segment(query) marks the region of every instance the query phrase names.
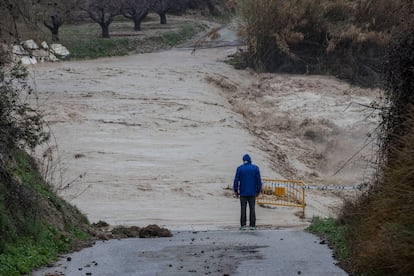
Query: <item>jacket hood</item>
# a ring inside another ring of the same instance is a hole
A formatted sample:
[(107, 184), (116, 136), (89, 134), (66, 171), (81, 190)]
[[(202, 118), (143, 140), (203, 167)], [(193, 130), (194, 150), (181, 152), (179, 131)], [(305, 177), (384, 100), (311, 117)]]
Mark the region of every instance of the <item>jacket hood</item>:
[(251, 157), (247, 154), (246, 153), (243, 157), (243, 162), (251, 163)]

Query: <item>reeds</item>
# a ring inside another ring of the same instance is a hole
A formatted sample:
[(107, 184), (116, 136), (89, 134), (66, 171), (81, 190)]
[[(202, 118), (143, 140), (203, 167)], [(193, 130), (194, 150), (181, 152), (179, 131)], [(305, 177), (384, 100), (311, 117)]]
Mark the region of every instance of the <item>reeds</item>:
[(325, 74), (331, 74), (358, 84), (368, 86), (380, 86), (382, 78), (381, 73), (383, 58), (393, 30), (400, 24), (401, 15), (412, 6), (409, 0), (390, 1), (386, 0), (365, 0), (357, 1), (335, 0), (298, 0), (294, 1), (272, 0), (240, 0), (239, 9), (243, 22), (240, 33), (245, 36), (249, 51), (243, 56), (243, 63), (259, 71)]
[(392, 155), (369, 191), (354, 203), (348, 203), (344, 209), (343, 221), (348, 225), (347, 239), (350, 249), (351, 262), (354, 272), (372, 275), (414, 275), (414, 269), (414, 141), (414, 108), (410, 107), (410, 115), (407, 119), (407, 127), (408, 133), (404, 136), (398, 138), (400, 148), (392, 148)]
[(386, 104), (382, 112), (381, 130), (379, 134), (380, 151), (378, 155), (378, 162), (379, 166), (376, 178), (367, 192), (355, 202), (349, 202), (343, 210), (342, 220), (348, 227), (347, 239), (350, 249), (351, 264), (354, 272), (370, 275), (414, 275), (414, 93), (414, 20), (410, 17), (406, 17), (407, 19), (395, 35), (387, 57), (386, 68), (387, 83), (386, 90)]

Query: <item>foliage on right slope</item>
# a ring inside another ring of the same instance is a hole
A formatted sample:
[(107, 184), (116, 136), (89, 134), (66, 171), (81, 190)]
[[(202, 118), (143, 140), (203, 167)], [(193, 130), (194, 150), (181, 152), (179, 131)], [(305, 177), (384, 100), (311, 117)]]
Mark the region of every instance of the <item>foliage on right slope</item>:
[(414, 19), (410, 21), (402, 21), (401, 27), (395, 35), (387, 57), (386, 68), (387, 83), (386, 92), (387, 106), (383, 109), (380, 139), (379, 167), (376, 179), (367, 192), (355, 202), (350, 202), (346, 205), (341, 220), (348, 226), (347, 239), (353, 273), (367, 275), (414, 275), (414, 153), (414, 33)]

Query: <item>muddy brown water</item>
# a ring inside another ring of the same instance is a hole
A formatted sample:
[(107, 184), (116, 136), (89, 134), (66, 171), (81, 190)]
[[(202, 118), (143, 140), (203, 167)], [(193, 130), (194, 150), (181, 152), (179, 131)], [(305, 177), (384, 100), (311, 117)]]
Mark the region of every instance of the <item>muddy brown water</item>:
[[(198, 49), (195, 53), (189, 48), (174, 49), (153, 53), (86, 61), (75, 61), (36, 65), (33, 69), (38, 96), (37, 105), (43, 111), (54, 138), (51, 143), (38, 150), (39, 160), (44, 159), (45, 153), (52, 153), (54, 157), (53, 166), (48, 169), (50, 179), (60, 194), (87, 215), (91, 222), (102, 220), (114, 225), (118, 224), (143, 226), (154, 223), (174, 229), (203, 229), (237, 227), (239, 223), (239, 201), (232, 196), (231, 189), (235, 168), (240, 164), (243, 153), (250, 153), (254, 163), (260, 166), (263, 177), (284, 178), (283, 168), (275, 166), (275, 158), (272, 153), (271, 143), (258, 139), (248, 126), (246, 119), (229, 102), (229, 97), (237, 99), (210, 80), (217, 79), (224, 80), (235, 85), (237, 91), (251, 91), (260, 79), (257, 75), (248, 71), (236, 70), (222, 61), (238, 49), (231, 47), (220, 47), (208, 49)], [(240, 98), (254, 110), (250, 113), (265, 127), (271, 114), (282, 116), (283, 108), (264, 117), (264, 108), (281, 105), (298, 109), (298, 102), (305, 102), (307, 113), (296, 112), (307, 117), (317, 114), (331, 118), (338, 111), (320, 112), (320, 107), (312, 109), (312, 104), (324, 102), (322, 97), (296, 89), (292, 84), (292, 78), (275, 75), (275, 82), (270, 84), (266, 92), (281, 86), (286, 94), (282, 98), (276, 93), (262, 96), (262, 102), (255, 102), (253, 97)], [(273, 208), (257, 208), (258, 225), (276, 227), (281, 226), (302, 227), (308, 223), (296, 215), (298, 209), (277, 207)], [(330, 215), (342, 201), (335, 195), (311, 192), (308, 196), (307, 218), (317, 215)], [(298, 174), (310, 171), (299, 157), (304, 155), (296, 150), (299, 139), (279, 132), (280, 145), (291, 158), (290, 166), (295, 167)], [(325, 106), (337, 106), (340, 110), (356, 98), (351, 98), (335, 102), (335, 98), (326, 97)], [(358, 122), (365, 114), (352, 115), (347, 122)], [(339, 83), (334, 90), (349, 89)], [(365, 101), (371, 99), (365, 95), (358, 95)], [(344, 116), (340, 113), (337, 118), (345, 122)], [(307, 77), (295, 81), (301, 84)], [(337, 81), (328, 79), (331, 84)], [(306, 148), (306, 153), (313, 150)]]

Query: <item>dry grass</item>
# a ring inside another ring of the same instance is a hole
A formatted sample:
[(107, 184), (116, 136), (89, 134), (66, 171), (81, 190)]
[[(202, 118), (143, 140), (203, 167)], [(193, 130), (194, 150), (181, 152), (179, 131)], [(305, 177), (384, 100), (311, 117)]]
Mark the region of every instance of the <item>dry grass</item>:
[(414, 73), (412, 69), (414, 65), (414, 20), (410, 17), (408, 22), (403, 25), (398, 35), (394, 37), (395, 41), (389, 51), (387, 65), (387, 87), (385, 95), (388, 105), (383, 108), (380, 141), (381, 148), (378, 162), (380, 166), (375, 180), (368, 191), (356, 202), (348, 203), (344, 210), (343, 220), (349, 227), (347, 239), (351, 249), (350, 253), (353, 271), (368, 275), (414, 275), (414, 154), (414, 97), (412, 92), (414, 88)]
[[(357, 1), (335, 0), (331, 1), (323, 0), (310, 1), (306, 0), (289, 1), (275, 0), (241, 0), (240, 13), (244, 21), (241, 32), (247, 38), (248, 50), (243, 56), (243, 63), (260, 71), (277, 71), (303, 73), (328, 73), (364, 85), (384, 85), (383, 81), (387, 81), (386, 99), (388, 103), (382, 114), (383, 124), (380, 135), (379, 167), (377, 177), (367, 192), (354, 202), (348, 202), (344, 208), (340, 223), (346, 226), (347, 245), (349, 249), (349, 272), (361, 275), (414, 275), (414, 104), (414, 73), (412, 69), (414, 65), (414, 21), (411, 25), (414, 2), (407, 0), (365, 0)], [(282, 128), (295, 126), (294, 122), (287, 125), (276, 126), (265, 120), (272, 114), (255, 114), (262, 122), (262, 129), (277, 127)], [(387, 56), (386, 77), (382, 74)], [(251, 111), (240, 108), (240, 113), (248, 113)], [(309, 137), (316, 139), (310, 128)], [(388, 50), (390, 43), (396, 45)], [(395, 34), (400, 32), (400, 40)]]
[(358, 84), (373, 86), (378, 86), (382, 85), (381, 67), (386, 48), (390, 40), (392, 31), (400, 25), (401, 16), (414, 8), (410, 1), (366, 0), (357, 1), (335, 0), (300, 0), (294, 1), (272, 0), (241, 0), (239, 7), (240, 14), (244, 22), (240, 33), (245, 36), (248, 46), (248, 50), (241, 63), (254, 68), (259, 71), (276, 71), (299, 73), (331, 74)]
[(349, 203), (345, 208), (343, 217), (349, 226), (348, 241), (352, 248), (351, 252), (352, 264), (356, 272), (378, 275), (413, 275), (414, 271), (414, 156), (414, 111), (413, 109), (409, 122), (410, 133), (399, 139), (401, 144), (405, 144), (403, 148), (396, 150), (393, 159), (389, 161), (390, 166), (386, 168), (381, 176), (367, 194), (362, 197), (355, 203)]

